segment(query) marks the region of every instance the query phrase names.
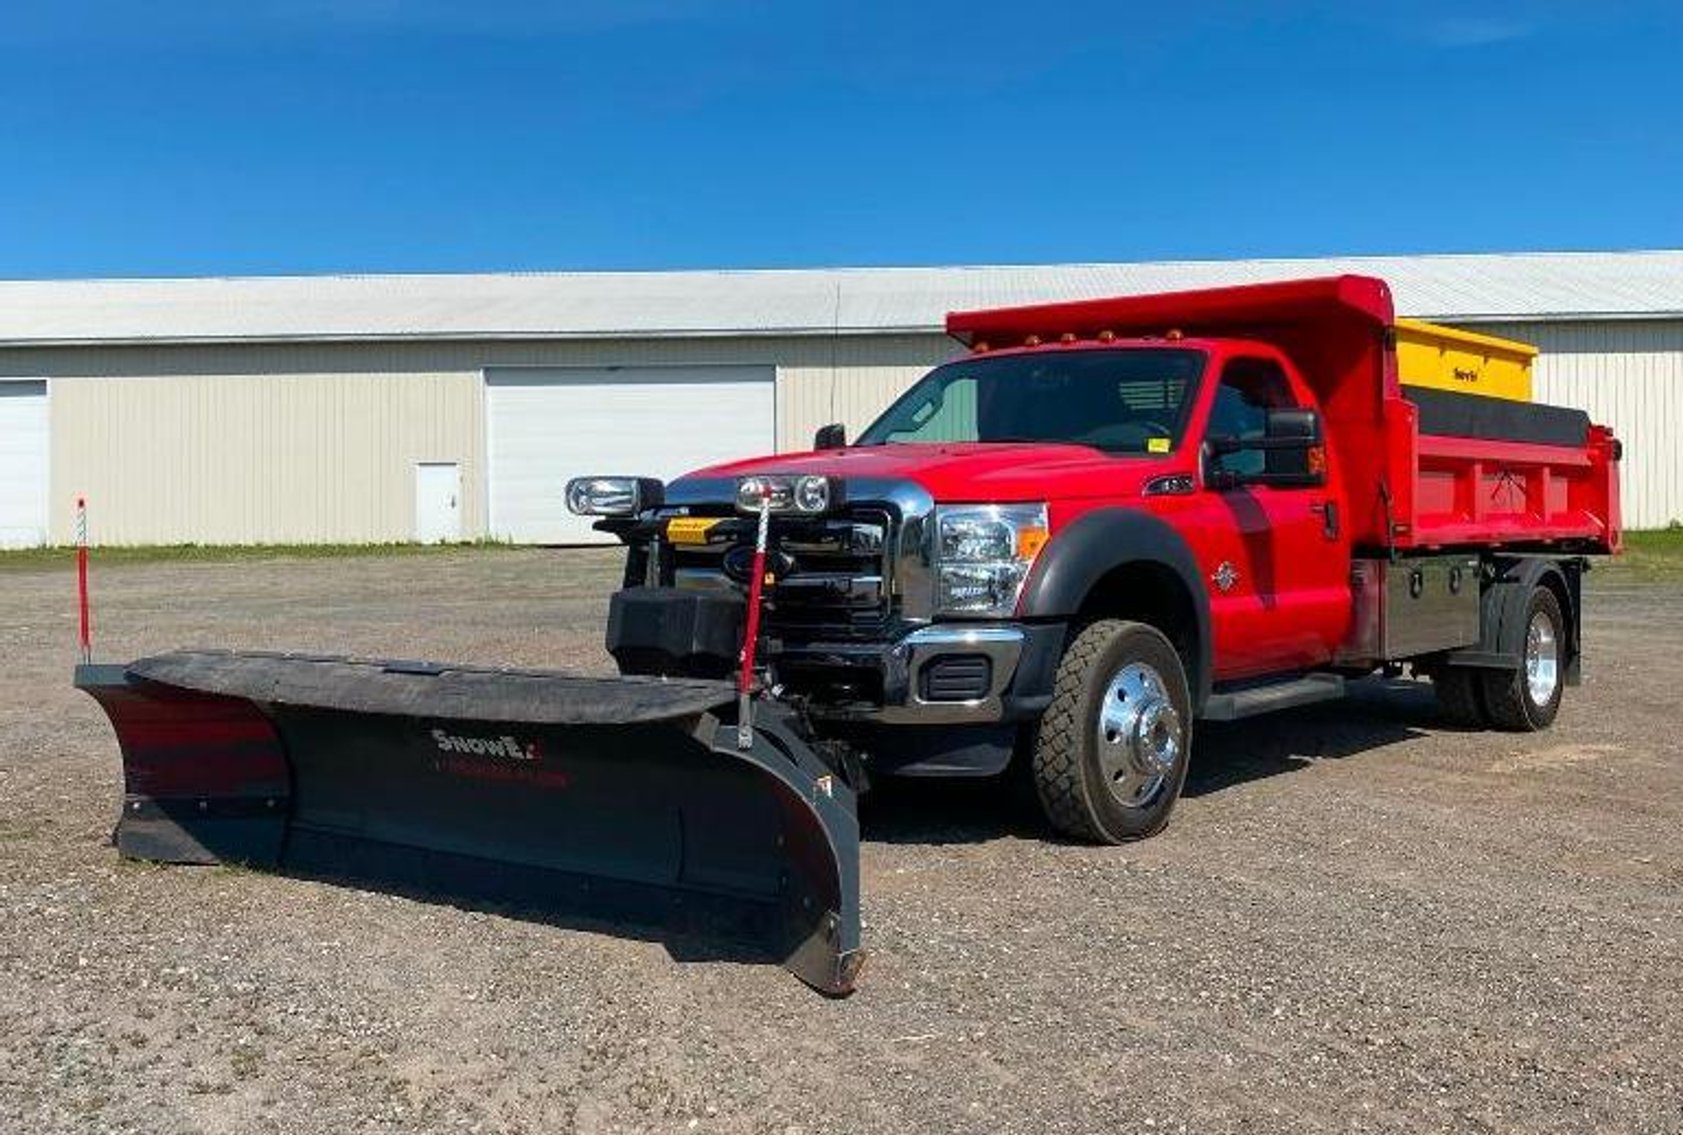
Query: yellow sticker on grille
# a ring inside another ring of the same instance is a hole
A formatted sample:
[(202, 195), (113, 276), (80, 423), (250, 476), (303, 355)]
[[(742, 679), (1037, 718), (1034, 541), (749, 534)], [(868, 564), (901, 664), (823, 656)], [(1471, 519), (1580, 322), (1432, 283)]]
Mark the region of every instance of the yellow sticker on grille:
[(710, 530), (721, 522), (719, 517), (675, 517), (668, 521), (666, 532), (667, 539), (673, 544), (692, 545), (702, 545), (706, 543)]

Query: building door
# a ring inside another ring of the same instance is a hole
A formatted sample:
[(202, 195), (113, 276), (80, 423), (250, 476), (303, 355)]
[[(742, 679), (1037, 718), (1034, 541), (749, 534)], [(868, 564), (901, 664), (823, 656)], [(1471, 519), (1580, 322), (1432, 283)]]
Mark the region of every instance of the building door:
[(666, 481), (709, 464), (771, 453), (775, 448), (775, 368), (767, 366), (692, 366), (493, 369), (486, 373), (486, 403), (490, 533), (497, 538), (536, 544), (613, 544), (614, 538), (593, 530), (591, 518), (573, 516), (565, 509), (564, 490), (568, 478), (587, 474), (652, 476)]
[(415, 539), (421, 543), (459, 542), (462, 536), (461, 513), (461, 482), (459, 465), (453, 463), (417, 463), (415, 467)]
[(48, 538), (49, 502), (49, 438), (47, 384), (44, 380), (0, 380), (0, 547), (26, 547), (44, 545)]

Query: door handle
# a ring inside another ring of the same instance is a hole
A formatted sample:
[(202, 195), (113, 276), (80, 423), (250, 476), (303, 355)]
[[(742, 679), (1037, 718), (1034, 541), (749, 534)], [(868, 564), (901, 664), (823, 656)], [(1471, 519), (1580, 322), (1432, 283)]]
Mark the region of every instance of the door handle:
[(1309, 508), (1310, 512), (1322, 517), (1323, 535), (1327, 540), (1336, 539), (1339, 533), (1339, 523), (1337, 505), (1333, 501), (1315, 500), (1310, 503)]

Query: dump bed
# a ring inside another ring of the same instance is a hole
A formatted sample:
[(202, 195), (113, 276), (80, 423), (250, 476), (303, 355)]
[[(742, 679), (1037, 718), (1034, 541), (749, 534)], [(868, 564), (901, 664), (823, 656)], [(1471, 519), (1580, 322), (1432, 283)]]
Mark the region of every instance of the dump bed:
[[(949, 314), (946, 330), (965, 343), (985, 340), (995, 347), (1058, 339), (1160, 336), (1172, 330), (1204, 338), (1240, 338), (1272, 343), (1293, 359), (1322, 404), (1328, 444), (1346, 481), (1350, 538), (1359, 550), (1371, 552), (1467, 546), (1612, 552), (1620, 543), (1617, 464), (1620, 448), (1609, 427), (1591, 424), (1584, 412), (1527, 402), (1531, 350), (1523, 345), (1395, 318), (1388, 286), (1376, 277), (1343, 276), (1285, 282)], [(1471, 371), (1475, 359), (1487, 393), (1461, 393), (1454, 370)], [(1399, 343), (1409, 372), (1406, 386), (1399, 368)]]

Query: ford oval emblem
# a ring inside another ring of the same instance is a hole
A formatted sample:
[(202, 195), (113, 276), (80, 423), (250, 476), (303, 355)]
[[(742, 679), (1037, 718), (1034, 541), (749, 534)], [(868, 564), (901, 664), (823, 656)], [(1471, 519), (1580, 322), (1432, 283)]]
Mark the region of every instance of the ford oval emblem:
[[(746, 585), (750, 580), (753, 568), (754, 546), (742, 543), (730, 549), (723, 557), (722, 567), (725, 574), (735, 582)], [(766, 557), (766, 571), (775, 579), (784, 578), (794, 573), (797, 567), (793, 557), (782, 551), (768, 549)]]

